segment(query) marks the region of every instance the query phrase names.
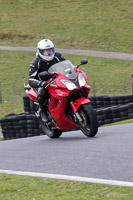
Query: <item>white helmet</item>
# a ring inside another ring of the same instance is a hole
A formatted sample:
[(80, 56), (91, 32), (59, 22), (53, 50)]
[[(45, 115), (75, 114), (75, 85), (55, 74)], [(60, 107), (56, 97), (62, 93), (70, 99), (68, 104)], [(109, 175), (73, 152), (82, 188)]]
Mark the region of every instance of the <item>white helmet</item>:
[(53, 42), (48, 39), (45, 39), (41, 40), (39, 43), (38, 41), (37, 48), (37, 53), (43, 60), (47, 61), (51, 61), (54, 57), (55, 51), (54, 50), (54, 46)]

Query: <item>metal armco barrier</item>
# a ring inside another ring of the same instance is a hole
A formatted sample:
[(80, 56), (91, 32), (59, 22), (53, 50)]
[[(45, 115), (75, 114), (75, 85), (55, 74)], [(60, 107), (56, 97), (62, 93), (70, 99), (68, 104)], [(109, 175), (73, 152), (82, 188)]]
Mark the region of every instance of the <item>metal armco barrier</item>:
[[(43, 133), (38, 118), (34, 115), (36, 107), (32, 105), (34, 105), (31, 101), (27, 96), (23, 96), (24, 109), (24, 113), (16, 114), (10, 114), (1, 119), (0, 120), (1, 127), (2, 129), (2, 133), (5, 140), (12, 139), (28, 137), (36, 136), (44, 134)], [(91, 101), (91, 103), (93, 107), (96, 112), (99, 126), (116, 122), (128, 119), (133, 119), (133, 95), (128, 95), (126, 96), (110, 96), (112, 97), (106, 96), (92, 96), (88, 97)]]

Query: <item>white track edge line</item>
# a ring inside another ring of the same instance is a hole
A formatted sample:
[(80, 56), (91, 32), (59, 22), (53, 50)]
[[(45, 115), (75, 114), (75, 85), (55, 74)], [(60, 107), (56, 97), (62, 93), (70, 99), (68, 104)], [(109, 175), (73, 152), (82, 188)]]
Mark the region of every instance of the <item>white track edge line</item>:
[(101, 184), (109, 185), (122, 186), (133, 187), (133, 182), (120, 181), (116, 180), (99, 179), (97, 178), (89, 178), (85, 177), (73, 176), (66, 175), (54, 174), (43, 173), (29, 172), (20, 171), (10, 170), (6, 170), (0, 169), (0, 173), (3, 174), (17, 175), (22, 176), (26, 176), (42, 178), (56, 179), (67, 180), (82, 182), (86, 182), (90, 183)]

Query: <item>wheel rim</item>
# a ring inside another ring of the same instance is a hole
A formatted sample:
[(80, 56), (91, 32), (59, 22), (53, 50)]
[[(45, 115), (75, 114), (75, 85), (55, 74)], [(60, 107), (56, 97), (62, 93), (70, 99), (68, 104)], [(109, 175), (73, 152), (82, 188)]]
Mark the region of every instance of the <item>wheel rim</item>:
[(79, 113), (82, 120), (80, 123), (81, 125), (84, 130), (89, 132), (90, 130), (90, 125), (89, 120), (87, 120), (85, 115), (84, 112), (80, 111), (80, 113)]
[(50, 125), (46, 124), (41, 121), (42, 128), (46, 135), (51, 138), (59, 138), (61, 136), (62, 132), (61, 130), (61, 133), (59, 129), (55, 129), (51, 126), (53, 125)]
[(50, 127), (43, 122), (41, 118), (40, 119), (41, 126), (44, 131), (46, 135), (52, 136), (53, 132)]

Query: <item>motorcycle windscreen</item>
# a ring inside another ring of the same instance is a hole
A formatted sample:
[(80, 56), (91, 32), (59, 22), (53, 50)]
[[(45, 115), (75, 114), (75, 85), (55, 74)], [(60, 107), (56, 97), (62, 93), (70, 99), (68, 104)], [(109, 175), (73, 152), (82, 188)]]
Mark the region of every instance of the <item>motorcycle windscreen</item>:
[(75, 80), (77, 77), (77, 75), (75, 71), (74, 66), (69, 60), (64, 60), (66, 61), (62, 61), (60, 62), (55, 64), (49, 68), (48, 72), (58, 72), (65, 76), (66, 77), (71, 80)]

